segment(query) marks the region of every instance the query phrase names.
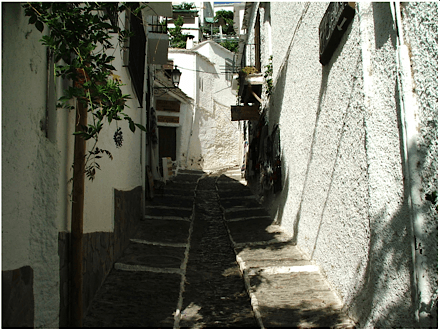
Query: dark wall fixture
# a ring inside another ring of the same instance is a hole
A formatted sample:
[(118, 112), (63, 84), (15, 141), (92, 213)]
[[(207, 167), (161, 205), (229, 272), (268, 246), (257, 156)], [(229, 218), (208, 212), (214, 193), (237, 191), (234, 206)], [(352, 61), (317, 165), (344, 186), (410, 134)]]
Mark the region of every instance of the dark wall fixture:
[(331, 2), (328, 7), (321, 21), (319, 28), (319, 36), (320, 42), (319, 59), (321, 64), (324, 65), (328, 64), (331, 59), (334, 52), (338, 46), (344, 34), (355, 15), (355, 3), (351, 2)]

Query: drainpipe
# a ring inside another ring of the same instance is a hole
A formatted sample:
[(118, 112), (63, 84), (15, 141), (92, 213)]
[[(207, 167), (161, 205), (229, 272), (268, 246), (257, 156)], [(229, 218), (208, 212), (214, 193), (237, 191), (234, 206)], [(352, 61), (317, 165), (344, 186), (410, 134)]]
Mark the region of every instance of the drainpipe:
[(391, 10), (398, 39), (396, 56), (397, 56), (398, 85), (400, 97), (404, 152), (404, 164), (406, 183), (409, 192), (408, 201), (411, 216), (412, 232), (415, 238), (412, 242), (413, 276), (416, 295), (415, 300), (416, 307), (415, 314), (415, 319), (419, 327), (424, 328), (429, 327), (429, 319), (431, 299), (430, 290), (430, 286), (428, 280), (426, 256), (424, 254), (425, 249), (423, 228), (424, 216), (422, 211), (423, 201), (421, 196), (422, 186), (417, 164), (420, 162), (417, 154), (418, 118), (418, 109), (416, 99), (412, 86), (413, 82), (412, 78), (411, 65), (408, 48), (405, 44), (403, 34), (400, 6), (399, 2), (390, 2)]

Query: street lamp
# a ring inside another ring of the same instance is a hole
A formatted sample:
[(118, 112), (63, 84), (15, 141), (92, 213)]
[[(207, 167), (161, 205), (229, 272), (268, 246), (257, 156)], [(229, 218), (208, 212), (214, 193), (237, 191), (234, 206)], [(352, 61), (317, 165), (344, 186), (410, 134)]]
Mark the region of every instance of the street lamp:
[(172, 82), (175, 88), (177, 88), (180, 82), (181, 73), (180, 70), (177, 69), (177, 64), (174, 69), (173, 69), (171, 74)]
[(177, 69), (177, 64), (174, 69), (171, 72), (171, 78), (173, 86), (153, 87), (156, 89), (165, 89), (169, 90), (171, 89), (178, 88), (179, 82), (180, 84), (181, 71)]

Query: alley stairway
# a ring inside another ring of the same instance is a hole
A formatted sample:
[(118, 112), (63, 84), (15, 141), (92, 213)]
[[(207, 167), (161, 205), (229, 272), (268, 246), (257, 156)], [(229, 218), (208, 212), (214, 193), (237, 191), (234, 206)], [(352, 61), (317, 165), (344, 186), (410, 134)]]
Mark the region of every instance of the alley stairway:
[(272, 219), (241, 179), (240, 171), (237, 167), (221, 174), (190, 171), (183, 171), (163, 188), (147, 206), (146, 215), (123, 255), (117, 262), (93, 300), (84, 321), (84, 328), (208, 328), (219, 327), (254, 328), (353, 328), (354, 324), (342, 311), (342, 305), (336, 294), (332, 291), (318, 267), (306, 259), (299, 249), (291, 242), (291, 238), (278, 226), (272, 223)]
[(174, 328), (176, 324), (175, 314), (181, 300), (184, 275), (188, 256), (193, 214), (194, 194), (198, 181), (205, 172), (196, 171), (183, 171), (174, 181), (168, 184), (156, 194), (154, 200), (147, 203), (146, 217), (140, 224), (135, 236), (130, 239), (130, 243), (123, 255), (117, 262), (93, 300), (83, 324), (85, 328)]
[(291, 237), (283, 231), (281, 227), (272, 223), (272, 219), (266, 211), (257, 201), (249, 188), (244, 185), (241, 179), (239, 167), (230, 170), (217, 179), (217, 188), (220, 203), (223, 209), (224, 218), (235, 253), (237, 262), (243, 275), (255, 315), (261, 328), (354, 328), (354, 324), (342, 310), (342, 305), (337, 295), (332, 291), (325, 278), (320, 272), (318, 267), (308, 260), (295, 245), (291, 243)]

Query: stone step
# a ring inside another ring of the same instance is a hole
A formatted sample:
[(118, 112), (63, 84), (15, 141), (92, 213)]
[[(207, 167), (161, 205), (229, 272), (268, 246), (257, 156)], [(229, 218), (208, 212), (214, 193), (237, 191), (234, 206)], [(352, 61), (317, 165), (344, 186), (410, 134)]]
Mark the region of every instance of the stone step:
[(269, 217), (259, 217), (261, 218), (243, 219), (239, 221), (226, 221), (232, 239), (234, 243), (242, 243), (243, 245), (255, 243), (260, 244), (270, 241), (276, 241), (284, 242), (290, 240), (290, 236), (285, 233), (278, 225), (272, 225), (273, 220)]
[(146, 208), (146, 216), (150, 218), (153, 216), (158, 217), (156, 216), (165, 218), (169, 216), (176, 217), (186, 218), (190, 218), (192, 213), (192, 208), (181, 208), (161, 207), (162, 208), (154, 207), (151, 206)]
[(162, 220), (143, 220), (140, 224), (136, 233), (133, 239), (140, 239), (142, 240), (160, 243), (188, 243), (188, 237), (190, 226), (190, 221)]
[(257, 208), (246, 208), (248, 209), (244, 209), (228, 210), (225, 214), (225, 219), (227, 220), (240, 219), (253, 219), (257, 218), (266, 217), (270, 219), (272, 219), (268, 214), (265, 209)]
[(88, 310), (88, 314), (84, 321), (83, 327), (96, 329), (103, 328), (118, 328), (122, 329), (145, 328), (173, 328), (174, 324), (174, 318), (173, 314), (176, 309), (176, 305), (179, 295), (181, 278), (181, 274), (171, 273), (160, 273), (140, 271), (130, 271), (113, 269), (106, 279), (94, 298), (92, 303)]
[(197, 181), (193, 182), (181, 181), (172, 181), (174, 182), (170, 182), (165, 185), (164, 188), (165, 191), (169, 190), (178, 189), (183, 190), (194, 191), (197, 185)]
[(258, 310), (263, 324), (265, 328), (354, 328), (354, 323), (341, 311), (342, 305), (339, 299), (336, 295), (329, 287), (323, 276), (318, 272), (296, 272), (284, 274), (263, 274), (249, 275), (249, 290), (254, 299), (254, 303)]
[(143, 244), (131, 241), (127, 248), (124, 251), (123, 255), (119, 258), (118, 263), (129, 265), (135, 265), (147, 267), (164, 268), (180, 268), (181, 265), (184, 258), (185, 251), (185, 247), (178, 247), (147, 244)]
[(242, 198), (238, 197), (232, 198), (227, 199), (227, 198), (220, 199), (220, 203), (222, 207), (226, 210), (237, 208), (247, 208), (254, 207), (258, 208), (262, 206), (261, 205), (256, 199), (254, 196), (249, 196), (249, 198)]

